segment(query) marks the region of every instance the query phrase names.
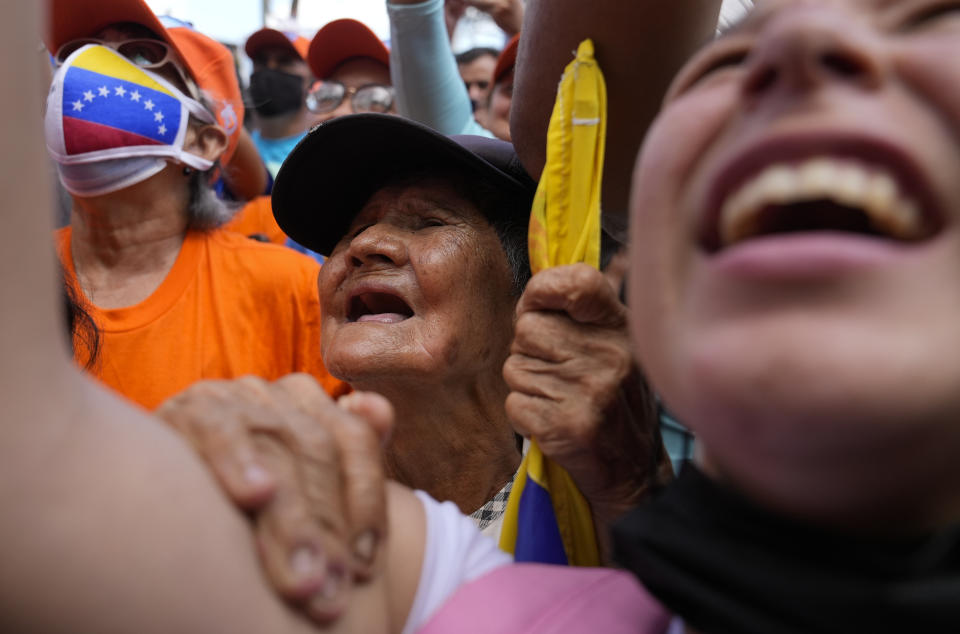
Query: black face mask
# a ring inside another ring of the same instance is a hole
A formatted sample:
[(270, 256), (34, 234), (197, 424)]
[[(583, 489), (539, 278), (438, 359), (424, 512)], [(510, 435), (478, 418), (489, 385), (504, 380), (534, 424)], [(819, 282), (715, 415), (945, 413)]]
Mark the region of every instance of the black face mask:
[(250, 93), (256, 113), (264, 117), (275, 117), (294, 112), (300, 109), (304, 102), (304, 81), (301, 76), (270, 69), (262, 69), (252, 73), (250, 80)]

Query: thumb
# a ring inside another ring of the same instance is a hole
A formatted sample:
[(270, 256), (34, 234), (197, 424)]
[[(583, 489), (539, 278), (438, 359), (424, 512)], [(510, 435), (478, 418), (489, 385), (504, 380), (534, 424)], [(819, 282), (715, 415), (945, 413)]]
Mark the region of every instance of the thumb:
[(386, 445), (392, 433), (394, 422), (394, 413), (393, 408), (389, 401), (381, 395), (373, 392), (354, 391), (340, 398), (336, 403), (349, 412), (360, 417), (371, 426), (379, 438), (382, 446)]

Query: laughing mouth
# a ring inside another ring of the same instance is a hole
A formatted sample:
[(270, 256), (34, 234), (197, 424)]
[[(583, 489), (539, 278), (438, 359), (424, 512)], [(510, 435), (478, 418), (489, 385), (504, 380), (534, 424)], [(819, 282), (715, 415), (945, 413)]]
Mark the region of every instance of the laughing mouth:
[(904, 188), (899, 178), (889, 168), (847, 158), (813, 157), (800, 162), (785, 162), (769, 165), (741, 184), (726, 197), (704, 240), (708, 251), (715, 252), (750, 240), (777, 235), (816, 232), (834, 232), (906, 243), (922, 242), (938, 232), (939, 224), (915, 196)]
[(355, 295), (349, 301), (348, 322), (356, 322), (397, 323), (412, 317), (414, 313), (408, 304), (399, 296), (385, 292), (366, 292)]

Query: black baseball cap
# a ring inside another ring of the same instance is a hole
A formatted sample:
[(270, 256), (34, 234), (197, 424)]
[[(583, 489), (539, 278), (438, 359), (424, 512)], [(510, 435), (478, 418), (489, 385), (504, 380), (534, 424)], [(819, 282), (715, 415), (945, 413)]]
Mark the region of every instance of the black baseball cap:
[[(515, 219), (526, 223), (537, 185), (523, 168), (511, 144), (500, 140), (470, 135), (446, 136), (418, 123), (393, 115), (366, 113), (339, 117), (319, 125), (312, 129), (287, 157), (277, 175), (272, 195), (273, 212), (281, 229), (297, 243), (327, 256), (347, 231), (353, 219), (373, 194), (387, 182), (421, 171), (454, 169), (494, 187), (506, 197), (517, 197), (518, 205), (506, 205), (504, 213), (520, 213), (512, 210), (524, 210), (524, 217)], [(498, 210), (485, 210), (488, 215)]]

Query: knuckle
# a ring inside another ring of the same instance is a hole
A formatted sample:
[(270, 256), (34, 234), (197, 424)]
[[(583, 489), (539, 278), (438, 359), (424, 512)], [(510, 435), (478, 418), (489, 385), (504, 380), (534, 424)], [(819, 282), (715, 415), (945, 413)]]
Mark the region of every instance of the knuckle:
[(521, 366), (521, 358), (515, 354), (511, 354), (504, 363), (502, 371), (503, 378), (511, 389), (517, 389), (517, 383), (523, 373), (523, 370)]
[(364, 455), (371, 452), (375, 453), (379, 452), (379, 442), (375, 432), (367, 425), (351, 421), (351, 422), (343, 424), (339, 432), (341, 436), (341, 442), (343, 446)]

